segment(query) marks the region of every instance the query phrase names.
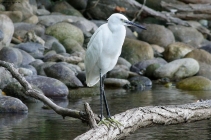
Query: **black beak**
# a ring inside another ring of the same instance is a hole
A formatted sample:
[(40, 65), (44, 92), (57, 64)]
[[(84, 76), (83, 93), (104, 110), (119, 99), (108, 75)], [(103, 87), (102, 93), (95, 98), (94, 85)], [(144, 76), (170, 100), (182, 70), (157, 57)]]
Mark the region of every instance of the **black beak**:
[(126, 23), (133, 26), (140, 28), (144, 30), (146, 30), (146, 28), (140, 25), (130, 21), (125, 21), (125, 23)]

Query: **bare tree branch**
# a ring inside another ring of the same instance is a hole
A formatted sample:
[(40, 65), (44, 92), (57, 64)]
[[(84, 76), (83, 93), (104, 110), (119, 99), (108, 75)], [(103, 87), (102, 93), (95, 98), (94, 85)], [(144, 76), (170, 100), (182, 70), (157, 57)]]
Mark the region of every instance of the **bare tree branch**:
[(136, 130), (141, 127), (151, 126), (156, 124), (163, 125), (177, 124), (181, 123), (192, 122), (199, 120), (201, 120), (211, 118), (211, 100), (189, 104), (182, 105), (160, 106), (154, 106), (142, 107), (131, 109), (117, 115), (113, 116), (114, 119), (118, 121), (123, 125), (119, 125), (118, 127), (113, 127), (111, 124), (108, 128), (106, 125), (101, 125), (96, 128), (92, 129), (85, 133), (75, 138), (75, 140), (87, 139), (91, 140), (102, 139), (108, 139), (110, 140), (115, 139), (119, 139), (123, 138)]

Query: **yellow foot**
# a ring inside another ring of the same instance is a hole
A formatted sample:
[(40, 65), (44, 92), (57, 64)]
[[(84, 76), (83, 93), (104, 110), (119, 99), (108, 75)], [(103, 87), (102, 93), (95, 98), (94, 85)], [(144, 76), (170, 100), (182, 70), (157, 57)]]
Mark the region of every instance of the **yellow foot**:
[(122, 124), (114, 119), (110, 118), (106, 118), (102, 120), (98, 123), (98, 125), (105, 124), (108, 128), (110, 124), (112, 126), (114, 127), (117, 126), (119, 129), (119, 126), (124, 126)]

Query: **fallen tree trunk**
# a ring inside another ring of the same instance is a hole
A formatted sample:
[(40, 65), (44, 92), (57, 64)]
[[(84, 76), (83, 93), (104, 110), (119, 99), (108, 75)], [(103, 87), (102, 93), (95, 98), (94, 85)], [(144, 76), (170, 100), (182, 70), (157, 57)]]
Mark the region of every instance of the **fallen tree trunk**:
[(168, 10), (173, 9), (177, 10), (179, 12), (193, 12), (197, 14), (197, 13), (210, 14), (211, 14), (211, 5), (209, 4), (177, 4), (167, 3), (163, 1), (161, 1), (161, 6), (166, 9)]
[(105, 125), (101, 125), (96, 128), (94, 128), (83, 134), (75, 138), (75, 140), (87, 139), (91, 140), (102, 139), (108, 139), (110, 140), (115, 139), (119, 139), (123, 138), (136, 130), (141, 127), (151, 126), (156, 124), (163, 125), (177, 124), (181, 123), (192, 122), (194, 121), (207, 119), (211, 118), (211, 100), (189, 104), (182, 105), (160, 106), (151, 107), (153, 106), (143, 107), (142, 107), (131, 109), (117, 115), (113, 116), (114, 119), (118, 121), (122, 124), (117, 127), (110, 126), (108, 127)]

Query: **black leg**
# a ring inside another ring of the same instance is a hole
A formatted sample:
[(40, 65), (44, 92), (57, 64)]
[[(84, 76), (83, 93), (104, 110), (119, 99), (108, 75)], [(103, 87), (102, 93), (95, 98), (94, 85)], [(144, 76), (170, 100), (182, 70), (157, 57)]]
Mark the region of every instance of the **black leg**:
[(102, 120), (103, 116), (103, 88), (102, 85), (103, 87), (102, 82), (101, 69), (100, 71), (100, 101), (101, 111), (100, 122)]
[(111, 117), (109, 109), (106, 98), (105, 94), (104, 85), (104, 81), (106, 77), (106, 76), (105, 74), (102, 78), (102, 84), (103, 98), (106, 109), (107, 115), (110, 119)]

